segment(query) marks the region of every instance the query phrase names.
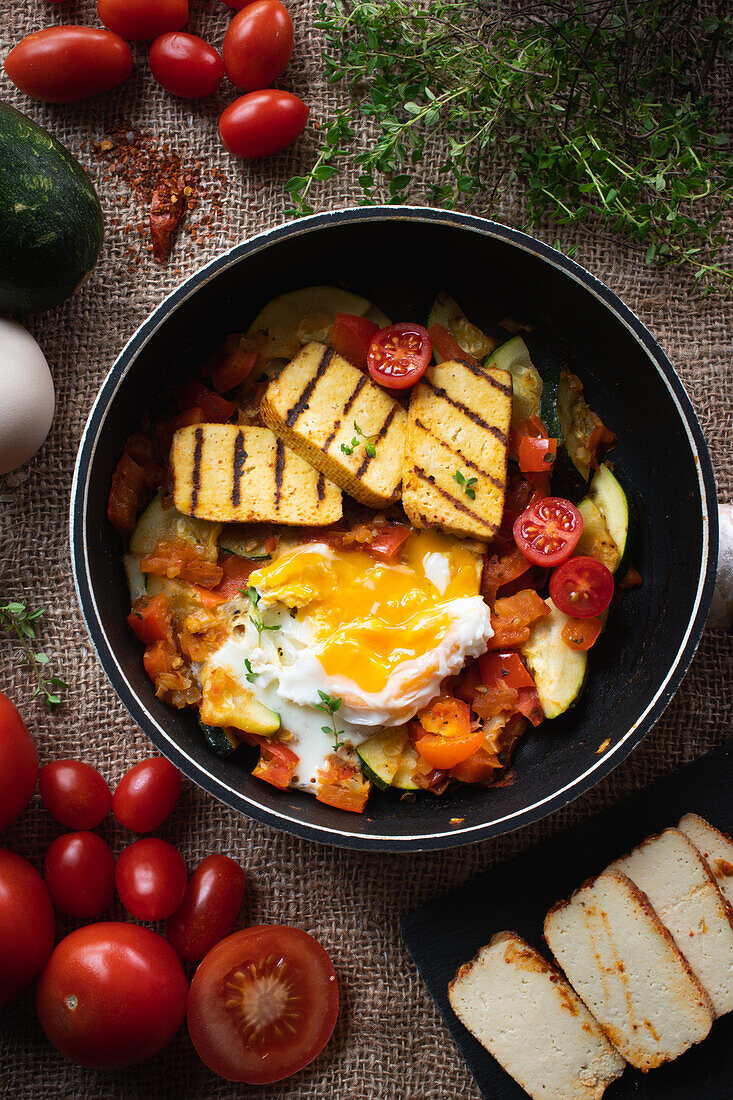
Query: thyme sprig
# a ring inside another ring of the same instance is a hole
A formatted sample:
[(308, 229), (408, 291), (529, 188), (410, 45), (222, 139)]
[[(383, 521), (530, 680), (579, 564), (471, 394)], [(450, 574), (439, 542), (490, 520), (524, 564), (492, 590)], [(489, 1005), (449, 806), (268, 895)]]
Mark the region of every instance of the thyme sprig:
[(63, 703), (60, 693), (68, 689), (69, 685), (60, 677), (55, 675), (48, 675), (49, 657), (45, 652), (36, 650), (36, 624), (46, 612), (42, 607), (29, 612), (25, 601), (12, 601), (0, 607), (0, 629), (14, 636), (21, 649), (18, 665), (28, 665), (37, 683), (30, 699), (43, 696), (49, 710), (53, 711)]
[(318, 693), (321, 703), (314, 703), (314, 708), (327, 714), (331, 720), (331, 726), (325, 725), (321, 727), (323, 733), (334, 736), (334, 751), (338, 751), (345, 742), (339, 738), (344, 734), (343, 730), (336, 730), (335, 715), (340, 708), (343, 702), (342, 697), (335, 697), (331, 696), (319, 689)]
[(462, 489), (465, 495), (471, 500), (475, 500), (476, 495), (475, 486), (478, 480), (476, 476), (467, 478), (458, 468), (453, 474), (453, 478)]
[[(253, 613), (249, 615), (249, 620), (258, 632), (258, 645), (261, 645), (263, 633), (269, 631), (277, 631), (281, 628), (278, 624), (268, 625), (263, 622), (261, 615), (258, 611), (258, 607), (260, 600), (260, 595), (255, 587), (249, 586), (246, 590), (240, 589), (240, 593), (248, 598), (253, 609)], [(248, 680), (251, 673), (251, 668), (248, 671)]]
[[(527, 227), (537, 226), (546, 213), (563, 225), (600, 217), (614, 233), (624, 233), (643, 245), (645, 261), (677, 264), (691, 273), (705, 291), (733, 289), (733, 269), (725, 261), (721, 216), (733, 205), (733, 155), (726, 126), (718, 120), (711, 93), (712, 71), (722, 74), (721, 102), (732, 99), (733, 15), (722, 0), (713, 14), (685, 0), (548, 0), (540, 5), (530, 0), (425, 0), (325, 0), (316, 25), (324, 36), (326, 77), (345, 85), (349, 101), (323, 126), (321, 144), (310, 172), (288, 181), (293, 215), (313, 212), (313, 192), (347, 165), (356, 165), (365, 203), (427, 200), (446, 207), (473, 205), (481, 214), (500, 211), (504, 183), (521, 180)], [(412, 173), (429, 151), (439, 157), (437, 180), (419, 197)], [(367, 148), (356, 143), (364, 115), (375, 128)]]
[(354, 420), (354, 429), (356, 434), (352, 439), (350, 444), (342, 443), (340, 448), (343, 453), (347, 455), (353, 454), (354, 450), (363, 444), (366, 453), (372, 458), (376, 457), (376, 447), (374, 441), (377, 437), (377, 434), (369, 436), (364, 433)]

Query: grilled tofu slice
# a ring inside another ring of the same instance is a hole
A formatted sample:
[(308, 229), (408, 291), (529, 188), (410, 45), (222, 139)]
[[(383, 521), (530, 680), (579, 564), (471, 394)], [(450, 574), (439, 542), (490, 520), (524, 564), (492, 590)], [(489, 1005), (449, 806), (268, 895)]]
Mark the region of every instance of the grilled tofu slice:
[[(324, 344), (314, 341), (304, 347), (295, 357), (269, 384), (262, 398), (260, 411), (264, 421), (284, 442), (328, 478), (365, 505), (381, 509), (393, 504), (400, 496), (406, 415), (401, 405), (367, 376)], [(356, 434), (355, 424), (363, 434), (350, 455), (341, 450), (342, 445), (349, 447)], [(373, 445), (374, 453), (370, 455), (365, 444), (367, 438)]]
[(624, 1058), (639, 1069), (648, 1070), (674, 1059), (707, 1036), (715, 1016), (710, 999), (644, 894), (624, 873), (607, 871), (582, 886), (570, 899), (556, 904), (545, 917), (544, 937), (569, 981)]
[(723, 895), (731, 906), (733, 906), (733, 840), (726, 834), (717, 829), (703, 818), (693, 813), (688, 813), (678, 822), (678, 827), (693, 843), (705, 859)]
[[(484, 368), (465, 362), (448, 361), (428, 369), (412, 393), (409, 410), (403, 479), (403, 507), (413, 525), (420, 528), (437, 527), (460, 537), (469, 536), (488, 542), (494, 537), (500, 525), (503, 511), (507, 468), (507, 447), (512, 407), (512, 380), (509, 372), (499, 368)], [(456, 479), (457, 473), (465, 480), (462, 485)]]
[(329, 525), (342, 516), (342, 501), (340, 489), (290, 449), (268, 429), (227, 424), (202, 424), (185, 427), (175, 433), (170, 456), (175, 507), (182, 513), (217, 522), (276, 522), (286, 525)]
[(606, 869), (622, 871), (644, 892), (710, 997), (717, 1017), (733, 1010), (733, 916), (715, 881), (707, 864), (691, 841), (679, 830), (670, 827), (658, 835), (650, 837), (625, 857), (616, 860)]
[(469, 962), (461, 966), (448, 988), (449, 1001), (460, 1021), (534, 1100), (600, 1100), (607, 1086), (623, 1072), (625, 1062), (608, 1040), (602, 1029), (558, 971), (514, 932), (500, 932)]

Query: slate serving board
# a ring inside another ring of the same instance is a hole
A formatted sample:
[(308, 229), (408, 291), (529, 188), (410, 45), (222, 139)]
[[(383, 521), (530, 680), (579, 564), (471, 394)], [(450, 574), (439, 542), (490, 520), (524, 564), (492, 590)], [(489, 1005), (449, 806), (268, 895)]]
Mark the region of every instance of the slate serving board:
[[(513, 930), (548, 955), (541, 933), (545, 913), (554, 902), (571, 894), (586, 878), (600, 872), (611, 859), (625, 853), (650, 834), (675, 824), (685, 812), (696, 812), (724, 831), (733, 834), (733, 740), (724, 746), (628, 798), (600, 814), (569, 829), (404, 918), (402, 927), (404, 941), (484, 1096), (493, 1100), (527, 1100), (527, 1094), (468, 1032), (453, 1013), (448, 1000), (447, 985), (459, 966), (470, 958), (499, 930)], [(715, 1022), (708, 1038), (676, 1061), (644, 1075), (628, 1066), (622, 1077), (607, 1089), (604, 1100), (729, 1100), (733, 1097), (733, 1013)]]

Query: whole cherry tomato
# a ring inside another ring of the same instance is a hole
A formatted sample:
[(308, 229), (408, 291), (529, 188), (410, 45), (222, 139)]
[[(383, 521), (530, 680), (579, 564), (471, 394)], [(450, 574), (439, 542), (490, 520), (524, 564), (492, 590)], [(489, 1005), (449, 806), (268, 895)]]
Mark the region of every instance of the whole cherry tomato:
[(189, 17), (188, 0), (98, 0), (97, 7), (98, 16), (104, 25), (123, 38), (134, 41), (151, 41), (166, 32), (179, 30), (185, 26)]
[(0, 849), (0, 1007), (12, 999), (40, 973), (53, 949), (55, 938), (55, 917), (49, 892), (40, 874), (22, 857), (6, 849)]
[(609, 606), (614, 593), (614, 582), (612, 572), (602, 563), (591, 556), (577, 556), (566, 561), (555, 570), (550, 579), (549, 590), (551, 598), (560, 611), (574, 618), (588, 618), (597, 616)]
[(303, 101), (291, 93), (278, 90), (262, 90), (245, 95), (234, 101), (222, 114), (219, 121), (219, 129), (224, 145), (230, 153), (245, 159), (258, 159), (276, 154), (292, 143), (302, 132), (308, 120), (309, 109)]
[(149, 61), (152, 73), (158, 83), (170, 93), (185, 98), (195, 98), (209, 96), (215, 92), (224, 73), (223, 61), (218, 52), (201, 38), (181, 31), (167, 32), (155, 39), (150, 48)]
[(367, 354), (367, 368), (372, 378), (384, 387), (395, 389), (404, 389), (413, 386), (423, 375), (430, 361), (432, 350), (432, 346), (427, 330), (419, 324), (408, 322), (392, 325), (379, 331), (372, 339)]
[(192, 981), (187, 1008), (189, 1032), (198, 1055), (212, 1071), (227, 1079), (252, 1084), (264, 1084), (282, 1080), (304, 1067), (320, 1053), (333, 1032), (339, 1009), (338, 983), (331, 960), (322, 946), (302, 929), (280, 926), (254, 926), (227, 937), (210, 951), (199, 966)]
[(42, 801), (51, 815), (63, 825), (76, 830), (88, 830), (96, 828), (108, 813), (112, 804), (112, 794), (105, 780), (95, 769), (85, 762), (72, 760), (58, 760), (45, 765), (40, 771), (39, 790)]
[(268, 88), (286, 68), (293, 51), (294, 37), (292, 21), (288, 12), (279, 0), (255, 0), (233, 18), (225, 35), (222, 52), (225, 70), (232, 83), (247, 92)]
[(513, 535), (519, 550), (533, 564), (548, 567), (558, 565), (570, 557), (580, 538), (583, 530), (583, 516), (570, 501), (563, 498), (546, 496), (531, 503), (516, 519), (513, 525)]
[(166, 937), (183, 961), (199, 961), (221, 940), (230, 933), (240, 909), (245, 889), (245, 873), (237, 863), (225, 855), (215, 854), (205, 858), (194, 871), (188, 884), (182, 905), (166, 923)]
[(35, 744), (18, 710), (7, 696), (0, 692), (0, 831), (11, 824), (24, 810), (34, 793), (39, 771), (38, 757)]
[(105, 922), (86, 926), (71, 933), (58, 944), (41, 975), (36, 990), (36, 1006), (41, 1026), (52, 1044), (67, 1058), (89, 1068), (114, 1069), (132, 1065), (150, 1058), (170, 1042), (182, 1022), (186, 1010), (187, 982), (180, 961), (171, 947), (161, 936), (146, 928), (122, 922)]
[(63, 913), (77, 918), (90, 919), (97, 916), (111, 904), (114, 894), (114, 856), (106, 842), (96, 834), (88, 831), (79, 831), (61, 835), (49, 846), (44, 863), (44, 877), (54, 905)]
[(120, 900), (134, 918), (144, 921), (167, 920), (183, 903), (187, 881), (187, 873), (184, 861), (177, 849), (167, 842), (157, 838), (142, 838), (126, 847), (118, 858), (115, 870), (115, 880)]
[(179, 797), (181, 788), (181, 774), (165, 757), (155, 757), (139, 763), (129, 770), (120, 781), (114, 793), (112, 804), (113, 813), (119, 822), (136, 833), (147, 833), (159, 828), (171, 814)]
[(23, 92), (33, 98), (52, 103), (67, 103), (80, 101), (114, 88), (129, 77), (133, 64), (130, 48), (122, 38), (110, 31), (74, 25), (64, 25), (45, 28), (26, 37), (11, 50), (4, 62), (5, 71), (12, 82)]

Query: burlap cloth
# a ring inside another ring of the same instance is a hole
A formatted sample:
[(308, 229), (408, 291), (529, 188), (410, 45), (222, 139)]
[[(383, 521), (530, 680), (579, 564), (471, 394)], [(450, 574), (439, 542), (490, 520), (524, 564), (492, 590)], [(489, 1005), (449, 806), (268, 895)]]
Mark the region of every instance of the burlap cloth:
[[(219, 142), (215, 123), (229, 91), (216, 101), (191, 105), (168, 96), (152, 80), (138, 45), (135, 74), (122, 89), (78, 107), (46, 107), (18, 95), (2, 74), (0, 94), (52, 131), (89, 167), (109, 221), (101, 263), (84, 289), (58, 310), (25, 320), (45, 351), (56, 383), (57, 408), (52, 434), (31, 467), (10, 480), (10, 501), (0, 504), (0, 596), (47, 608), (41, 638), (57, 670), (71, 682), (67, 705), (50, 717), (41, 702), (22, 704), (28, 693), (27, 674), (13, 667), (9, 643), (0, 638), (0, 687), (18, 701), (38, 742), (41, 760), (78, 755), (99, 767), (112, 786), (132, 763), (151, 753), (151, 746), (118, 701), (96, 659), (77, 607), (70, 573), (67, 514), (72, 469), (82, 427), (104, 374), (133, 330), (179, 280), (228, 246), (280, 221), (288, 204), (281, 182), (310, 163), (318, 137), (312, 125), (296, 147), (271, 163), (249, 166), (230, 159)], [(410, 909), (720, 744), (731, 731), (733, 642), (720, 632), (707, 631), (687, 678), (666, 714), (629, 760), (586, 796), (543, 822), (498, 840), (440, 854), (390, 856), (345, 852), (305, 842), (240, 817), (185, 780), (180, 804), (162, 834), (179, 845), (191, 869), (205, 854), (223, 850), (242, 862), (250, 881), (244, 921), (293, 923), (318, 936), (332, 956), (341, 981), (342, 1010), (333, 1040), (315, 1063), (290, 1081), (261, 1090), (234, 1086), (213, 1076), (194, 1055), (184, 1028), (168, 1049), (145, 1065), (115, 1074), (90, 1073), (64, 1060), (44, 1039), (28, 993), (0, 1013), (0, 1094), (4, 1097), (232, 1097), (241, 1095), (368, 1100), (478, 1097), (477, 1090), (400, 941), (399, 918)], [(562, 234), (561, 242), (578, 246), (577, 258), (629, 303), (665, 347), (690, 393), (712, 452), (721, 501), (733, 496), (733, 331), (730, 304), (695, 297), (685, 277), (643, 267), (638, 250), (623, 241), (576, 230)], [(88, 144), (121, 118), (168, 139), (188, 163), (201, 160), (204, 185), (218, 168), (226, 178), (222, 220), (211, 239), (195, 242), (190, 231), (180, 237), (167, 267), (130, 253), (143, 212), (123, 185), (102, 182), (103, 170)], [(311, 29), (317, 0), (291, 0), (298, 49), (284, 83), (311, 103), (313, 124), (325, 122), (339, 92), (327, 87), (319, 69), (319, 33)], [(91, 0), (59, 8), (39, 0), (0, 2), (1, 55), (23, 36), (55, 21), (97, 24)], [(61, 831), (36, 800), (3, 841), (41, 866), (46, 845)], [(194, 4), (190, 27), (220, 44), (229, 13), (220, 0)], [(359, 195), (354, 174), (335, 180), (317, 194), (321, 210), (357, 202)], [(497, 208), (497, 218), (515, 222), (520, 214), (510, 191)], [(109, 820), (100, 829), (118, 851), (130, 839)], [(547, 225), (544, 237), (554, 242), (558, 231)]]

